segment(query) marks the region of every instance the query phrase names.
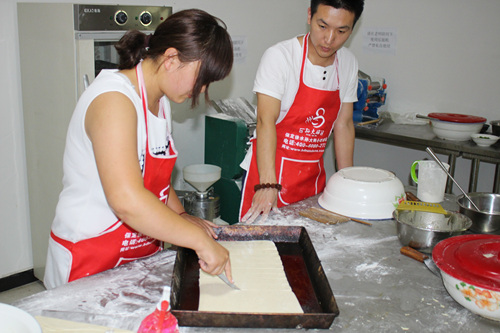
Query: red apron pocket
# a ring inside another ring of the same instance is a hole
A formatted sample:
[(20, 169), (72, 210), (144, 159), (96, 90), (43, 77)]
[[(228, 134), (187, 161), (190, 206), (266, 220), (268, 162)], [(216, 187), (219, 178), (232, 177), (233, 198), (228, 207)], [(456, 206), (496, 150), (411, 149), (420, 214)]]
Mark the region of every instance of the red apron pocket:
[(322, 164), (322, 160), (308, 160), (288, 159), (290, 158), (282, 158), (279, 183), (283, 185), (283, 189), (279, 194), (279, 198), (282, 204), (287, 205), (304, 199), (317, 194), (323, 190), (325, 182), (325, 178), (324, 169)]

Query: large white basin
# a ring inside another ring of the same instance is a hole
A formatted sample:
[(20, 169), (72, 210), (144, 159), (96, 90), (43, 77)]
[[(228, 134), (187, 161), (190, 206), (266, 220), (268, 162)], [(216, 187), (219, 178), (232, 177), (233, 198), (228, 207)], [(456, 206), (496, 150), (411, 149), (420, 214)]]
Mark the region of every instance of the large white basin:
[(405, 197), (404, 187), (401, 181), (391, 172), (381, 169), (369, 167), (349, 167), (340, 170), (331, 176), (327, 183), (324, 191), (318, 201), (321, 207), (333, 212), (350, 217), (364, 219), (392, 219), (392, 213), (398, 205)]

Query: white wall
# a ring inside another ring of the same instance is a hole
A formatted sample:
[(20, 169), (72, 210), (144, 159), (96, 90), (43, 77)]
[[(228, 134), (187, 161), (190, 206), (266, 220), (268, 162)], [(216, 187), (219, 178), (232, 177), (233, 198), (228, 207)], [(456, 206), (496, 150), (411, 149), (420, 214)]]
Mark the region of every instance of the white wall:
[(0, 79), (0, 277), (31, 268), (31, 251), (26, 171), (23, 130), (22, 126), (23, 120), (21, 110), (21, 103), (18, 59), (16, 51), (17, 47), (16, 26), (14, 1), (0, 2), (0, 12), (5, 14), (0, 23), (0, 70), (1, 74)]
[[(496, 83), (500, 74), (500, 22), (497, 17), (500, 12), (500, 0), (465, 1), (461, 0), (422, 0), (418, 1), (404, 0), (365, 0), (365, 10), (355, 29), (355, 34), (347, 44), (358, 58), (360, 69), (370, 75), (384, 77), (388, 83), (387, 111), (398, 113), (419, 112), (425, 114), (432, 112), (449, 112), (478, 115), (491, 120), (500, 119), (500, 113), (496, 97), (498, 88)], [(414, 160), (430, 158), (426, 152), (396, 147), (357, 139), (355, 151), (355, 164), (372, 166), (394, 171), (404, 183), (408, 183), (409, 168)], [(393, 28), (397, 31), (396, 55), (386, 55), (367, 53), (363, 51), (363, 30), (373, 28)], [(478, 191), (491, 192), (495, 165), (481, 162)], [(466, 191), (468, 189), (469, 175), (471, 161), (458, 158), (457, 162), (456, 179)], [(438, 155), (441, 159), (446, 160), (445, 155)], [(454, 187), (454, 193), (459, 194), (459, 190)]]
[[(456, 112), (481, 115), (491, 120), (500, 118), (494, 97), (496, 78), (500, 73), (500, 47), (498, 41), (500, 22), (496, 17), (500, 10), (500, 2), (496, 0), (465, 1), (461, 0), (420, 1), (400, 0), (366, 0), (365, 11), (349, 44), (357, 56), (362, 70), (371, 75), (385, 77), (389, 85), (387, 109), (392, 112)], [(17, 36), (16, 0), (3, 0), (0, 4), (3, 19), (0, 24), (0, 102), (0, 249), (0, 278), (32, 268), (24, 146)], [(228, 79), (211, 87), (211, 98), (216, 99), (242, 96), (253, 101), (251, 90), (257, 64), (264, 50), (273, 43), (305, 31), (307, 0), (187, 0), (169, 1), (149, 0), (150, 5), (173, 5), (174, 11), (198, 6), (225, 20), (232, 35), (247, 36), (249, 54), (245, 63), (235, 65), (232, 73)], [(183, 185), (178, 173), (184, 165), (203, 162), (203, 106), (192, 112), (182, 105), (176, 106), (174, 116), (176, 145), (180, 152), (176, 181), (179, 186)], [(356, 140), (355, 164), (374, 166), (394, 171), (406, 183), (407, 172), (412, 161), (427, 157), (425, 153), (386, 145)], [(396, 29), (398, 37), (396, 56), (365, 54), (362, 47), (362, 30), (367, 27), (388, 27)], [(494, 166), (482, 163), (479, 190), (490, 191)], [(457, 168), (457, 178), (466, 188), (469, 162), (459, 161)], [(136, 4), (144, 1), (121, 0), (121, 4)], [(327, 161), (331, 161), (331, 153), (327, 153)], [(97, 1), (82, 1), (82, 3), (94, 3)]]
[[(209, 90), (210, 99), (215, 100), (230, 98), (244, 97), (251, 102), (255, 102), (252, 90), (255, 73), (261, 57), (266, 48), (279, 41), (303, 33), (307, 27), (306, 20), (309, 1), (299, 0), (270, 0), (248, 1), (242, 0), (212, 1), (186, 0), (173, 2), (174, 10), (196, 7), (206, 10), (224, 20), (232, 36), (245, 36), (248, 44), (248, 54), (246, 60), (242, 63), (235, 63), (229, 77), (220, 82), (211, 84)], [(193, 188), (182, 179), (182, 168), (187, 165), (204, 162), (204, 115), (215, 111), (206, 107), (202, 101), (196, 110), (189, 110), (189, 101), (181, 105), (174, 106), (174, 136), (176, 147), (179, 152), (179, 157), (174, 170), (174, 188), (192, 190)], [(287, 20), (282, 19), (282, 14), (286, 13)], [(185, 132), (187, 135), (178, 135)]]
[[(0, 25), (1, 60), (0, 69), (3, 74), (0, 80), (0, 96), (3, 104), (0, 110), (0, 171), (2, 175), (0, 181), (0, 278), (6, 276), (33, 268), (33, 262), (30, 235), (26, 167), (24, 148), (24, 142), (17, 29), (17, 3), (23, 1), (3, 0), (0, 4), (0, 11), (4, 17)], [(214, 0), (210, 1), (198, 0), (149, 0), (147, 5), (171, 5), (175, 11), (197, 7), (205, 10), (225, 21), (232, 36), (244, 36), (247, 40), (249, 53), (245, 61), (234, 65), (231, 75), (223, 82), (213, 84), (210, 89), (212, 99), (219, 99), (243, 96), (250, 100), (253, 98), (251, 91), (257, 65), (265, 48), (278, 41), (303, 32), (306, 27), (307, 2), (302, 0)], [(208, 111), (203, 101), (200, 106), (194, 110), (189, 109), (189, 103), (173, 105), (174, 115), (174, 131), (176, 146), (181, 153), (176, 168), (174, 186), (185, 187), (181, 174), (182, 167), (189, 164), (203, 162), (204, 114)], [(123, 0), (119, 3), (135, 5), (145, 2), (135, 0)], [(284, 22), (280, 21), (285, 9), (288, 20)], [(63, 0), (52, 2), (74, 3), (75, 1)], [(96, 1), (82, 1), (78, 3), (96, 3)], [(25, 1), (42, 3), (46, 1)], [(47, 64), (47, 66), (57, 66), (57, 64)]]

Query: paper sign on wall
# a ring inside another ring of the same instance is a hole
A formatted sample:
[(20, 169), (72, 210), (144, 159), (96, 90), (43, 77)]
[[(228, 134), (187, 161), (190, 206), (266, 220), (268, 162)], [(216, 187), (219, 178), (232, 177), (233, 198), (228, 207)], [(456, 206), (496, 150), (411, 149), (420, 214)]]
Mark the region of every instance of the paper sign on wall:
[(397, 32), (395, 28), (365, 28), (363, 32), (363, 50), (367, 53), (389, 54), (396, 55), (397, 39)]
[(234, 63), (244, 63), (246, 60), (248, 50), (247, 49), (247, 37), (245, 36), (231, 36), (231, 37), (233, 44), (233, 49)]

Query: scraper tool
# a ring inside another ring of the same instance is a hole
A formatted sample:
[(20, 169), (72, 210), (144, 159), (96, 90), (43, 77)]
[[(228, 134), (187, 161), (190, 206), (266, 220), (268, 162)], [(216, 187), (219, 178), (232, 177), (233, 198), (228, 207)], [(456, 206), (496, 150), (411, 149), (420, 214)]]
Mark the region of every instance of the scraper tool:
[(218, 277), (227, 284), (227, 285), (236, 290), (240, 290), (241, 289), (234, 284), (230, 282), (224, 273), (220, 274), (219, 273)]

